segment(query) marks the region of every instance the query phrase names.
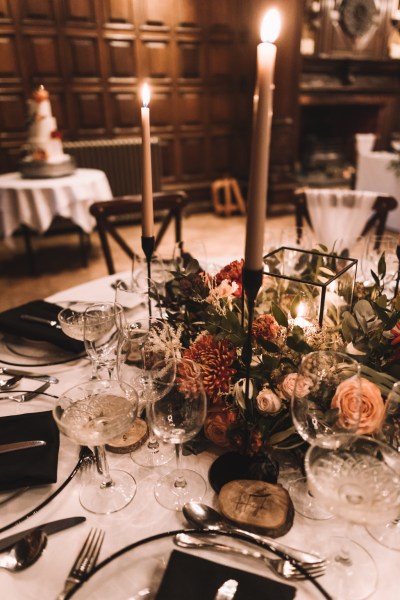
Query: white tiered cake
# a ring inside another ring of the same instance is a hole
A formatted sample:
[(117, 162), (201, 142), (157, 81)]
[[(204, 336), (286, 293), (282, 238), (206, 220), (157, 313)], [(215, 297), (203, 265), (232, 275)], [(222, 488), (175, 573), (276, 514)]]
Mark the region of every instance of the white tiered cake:
[(64, 153), (60, 133), (57, 128), (56, 120), (52, 115), (51, 106), (47, 90), (41, 86), (33, 92), (32, 97), (28, 102), (29, 118), (29, 128), (27, 144), (23, 147), (26, 153), (24, 157), (20, 162), (20, 170), (23, 176), (28, 178), (57, 177), (69, 175), (75, 170), (75, 164), (72, 157)]

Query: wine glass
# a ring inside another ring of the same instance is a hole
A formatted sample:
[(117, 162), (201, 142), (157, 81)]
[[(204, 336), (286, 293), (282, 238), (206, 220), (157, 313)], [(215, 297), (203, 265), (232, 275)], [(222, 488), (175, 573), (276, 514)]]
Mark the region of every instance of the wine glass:
[[(393, 386), (386, 400), (385, 407), (385, 414), (380, 432), (381, 440), (386, 443), (398, 452), (400, 457), (400, 382), (396, 382)], [(394, 520), (388, 520), (384, 524), (372, 525), (368, 525), (367, 530), (374, 539), (383, 545), (393, 550), (400, 550), (400, 514), (399, 512)]]
[[(117, 371), (119, 380), (127, 382), (137, 390), (139, 395), (139, 416), (145, 411), (149, 390), (151, 369), (158, 371), (157, 387), (153, 386), (153, 393), (159, 397), (167, 391), (167, 386), (175, 380), (175, 352), (172, 341), (171, 328), (167, 321), (160, 318), (145, 317), (129, 323), (124, 327), (118, 351), (118, 361)], [(131, 455), (132, 460), (140, 466), (153, 467), (165, 464), (172, 459), (173, 453), (170, 446), (159, 441), (152, 431), (151, 425), (147, 418), (148, 437), (147, 442), (135, 450)]]
[[(349, 434), (356, 433), (360, 422), (362, 403), (361, 395), (360, 364), (347, 355), (331, 350), (311, 352), (303, 358), (298, 371), (291, 401), (291, 411), (293, 422), (297, 431), (304, 440), (310, 444), (330, 448), (338, 448), (342, 443), (347, 442)], [(297, 512), (308, 518), (316, 520), (330, 519), (332, 515), (328, 513), (315, 501), (309, 488), (307, 479), (300, 478), (291, 483), (288, 490)]]
[(371, 274), (371, 270), (378, 275), (378, 264), (381, 256), (384, 252), (386, 267), (386, 273), (383, 279), (383, 283), (387, 291), (391, 290), (394, 286), (394, 282), (398, 269), (398, 261), (396, 252), (398, 240), (395, 234), (385, 234), (380, 236), (374, 235), (367, 238), (361, 264), (362, 271), (366, 285), (372, 285), (375, 283)]
[(133, 264), (132, 279), (133, 283), (140, 287), (144, 287), (143, 283), (150, 279), (155, 287), (158, 294), (165, 294), (165, 286), (167, 282), (171, 278), (168, 272), (168, 269), (162, 257), (155, 253), (152, 256), (149, 264), (146, 257), (138, 255), (134, 257)]
[(115, 302), (121, 305), (123, 308), (125, 319), (128, 323), (138, 318), (143, 316), (144, 312), (152, 317), (161, 317), (162, 315), (159, 298), (159, 293), (155, 282), (151, 279), (149, 279), (143, 275), (135, 279), (118, 280), (115, 286)]
[[(388, 519), (397, 517), (400, 510), (400, 455), (390, 446), (372, 438), (364, 436), (349, 436), (348, 443), (334, 449), (314, 445), (307, 450), (305, 461), (305, 469), (312, 494), (327, 510), (351, 524), (372, 525), (385, 523)], [(362, 546), (346, 537), (336, 537), (325, 544), (324, 550), (331, 553), (329, 567), (322, 583), (329, 590), (334, 589), (334, 598), (357, 600), (361, 600), (370, 596), (375, 590), (378, 578), (376, 566), (371, 556)]]
[(136, 492), (136, 483), (134, 479), (129, 473), (119, 470), (109, 470), (105, 449), (105, 444), (126, 433), (136, 417), (138, 405), (138, 395), (132, 387), (124, 382), (108, 379), (97, 379), (82, 383), (63, 393), (58, 400), (53, 412), (54, 418), (61, 432), (75, 442), (81, 445), (94, 447), (97, 464), (97, 472), (82, 484), (80, 492), (80, 502), (85, 509), (96, 514), (107, 514), (118, 511), (126, 506), (133, 498)]
[[(201, 475), (194, 471), (181, 468), (181, 459), (183, 443), (194, 437), (200, 430), (206, 417), (207, 401), (199, 366), (190, 360), (182, 359), (177, 361), (175, 381), (169, 390), (161, 398), (154, 394), (150, 397), (148, 407), (148, 417), (155, 434), (160, 439), (175, 446), (176, 468), (158, 480), (154, 490), (157, 501), (166, 508), (172, 510), (182, 510), (184, 503), (192, 501), (200, 501), (204, 496), (206, 489), (206, 484)], [(153, 374), (152, 380), (157, 386), (157, 372)]]
[(100, 378), (101, 371), (104, 369), (107, 376), (111, 379), (117, 360), (117, 351), (119, 338), (124, 324), (124, 318), (122, 306), (120, 304), (111, 302), (103, 302), (89, 305), (86, 309), (83, 316), (84, 334), (84, 342), (86, 351), (95, 367), (95, 372), (94, 376)]
[(173, 250), (173, 262), (176, 268), (182, 271), (187, 270), (188, 266), (195, 271), (202, 271), (207, 272), (208, 268), (208, 260), (206, 246), (202, 240), (194, 239), (188, 241), (180, 241), (175, 244)]

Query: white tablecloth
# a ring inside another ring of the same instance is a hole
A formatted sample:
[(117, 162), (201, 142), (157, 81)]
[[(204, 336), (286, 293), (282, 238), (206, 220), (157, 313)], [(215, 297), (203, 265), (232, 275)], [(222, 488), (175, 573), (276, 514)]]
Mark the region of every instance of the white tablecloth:
[(387, 228), (394, 231), (400, 231), (400, 177), (396, 175), (394, 171), (389, 168), (390, 164), (395, 158), (395, 154), (387, 152), (362, 152), (358, 156), (356, 179), (356, 189), (360, 190), (377, 192), (392, 196), (398, 201), (398, 205), (396, 209), (388, 213)]
[[(105, 531), (105, 539), (100, 556), (101, 560), (134, 541), (145, 538), (153, 534), (186, 527), (187, 523), (182, 514), (166, 510), (159, 505), (153, 496), (153, 487), (160, 474), (170, 468), (172, 464), (156, 469), (144, 468), (136, 466), (128, 455), (114, 455), (109, 453), (110, 468), (118, 466), (131, 472), (138, 485), (136, 496), (128, 507), (112, 515), (100, 516), (86, 512), (79, 503), (79, 476), (75, 478), (56, 499), (24, 523), (4, 533), (0, 537), (59, 518), (80, 515), (87, 516), (87, 523), (49, 537), (47, 549), (39, 561), (25, 571), (14, 574), (0, 570), (0, 583), (1, 597), (8, 600), (54, 600), (60, 590), (76, 556), (91, 526), (102, 527)], [(353, 537), (365, 546), (377, 562), (379, 573), (379, 587), (370, 600), (399, 600), (398, 577), (400, 566), (400, 553), (386, 549), (375, 541), (360, 527), (355, 530)], [(310, 550), (318, 546), (322, 550), (329, 547), (329, 536), (343, 530), (345, 526), (335, 519), (327, 521), (313, 521), (296, 514), (293, 528), (281, 540), (291, 545)], [(118, 274), (87, 283), (53, 295), (48, 300), (54, 302), (65, 300), (113, 300), (115, 294), (109, 284), (122, 276)], [(51, 386), (49, 393), (58, 394), (88, 377), (90, 373), (90, 365), (85, 358), (72, 363), (35, 370), (51, 372), (59, 377), (61, 383)], [(183, 457), (186, 465), (201, 473), (207, 481), (208, 468), (217, 455), (211, 450), (196, 456)], [(296, 600), (317, 600), (323, 596), (308, 582), (297, 584)], [(208, 484), (208, 489), (204, 502), (218, 507), (217, 496)], [(129, 597), (117, 593), (118, 583), (110, 600)], [(261, 566), (258, 573), (274, 578), (269, 570)], [(11, 510), (12, 502), (2, 507), (4, 520), (4, 511)], [(251, 563), (244, 561), (241, 568), (247, 569)], [(217, 561), (219, 556), (214, 554), (206, 557)], [(35, 387), (35, 382), (29, 382), (31, 387)], [(205, 556), (198, 552), (197, 556)]]
[(94, 229), (95, 221), (89, 212), (90, 205), (96, 201), (112, 199), (112, 192), (107, 177), (103, 171), (95, 169), (77, 169), (72, 175), (56, 178), (25, 179), (17, 172), (0, 175), (0, 231), (6, 239), (10, 237), (14, 231), (24, 224), (40, 233), (46, 232), (56, 215), (70, 219), (86, 233), (90, 233)]

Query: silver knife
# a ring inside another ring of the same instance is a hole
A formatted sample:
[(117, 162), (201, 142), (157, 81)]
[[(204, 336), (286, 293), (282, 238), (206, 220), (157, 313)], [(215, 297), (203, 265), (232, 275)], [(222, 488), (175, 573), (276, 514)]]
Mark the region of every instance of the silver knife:
[(26, 441), (21, 441), (17, 442), (0, 444), (0, 454), (14, 451), (27, 449), (37, 447), (46, 446), (47, 442), (43, 440), (28, 440)]
[(86, 521), (86, 517), (79, 516), (77, 517), (72, 517), (58, 520), (34, 527), (12, 535), (2, 539), (0, 539), (0, 552), (6, 550), (17, 542), (27, 534), (32, 531), (33, 531), (39, 527), (41, 529), (48, 535), (50, 535), (79, 524)]
[(12, 376), (19, 376), (31, 379), (36, 379), (42, 381), (48, 381), (53, 384), (59, 383), (58, 378), (45, 374), (38, 373), (9, 368), (5, 367), (0, 367), (0, 373)]
[(61, 329), (61, 325), (59, 324), (57, 320), (53, 320), (35, 316), (33, 315), (25, 314), (21, 314), (19, 318), (26, 321), (42, 324), (44, 324), (54, 328)]

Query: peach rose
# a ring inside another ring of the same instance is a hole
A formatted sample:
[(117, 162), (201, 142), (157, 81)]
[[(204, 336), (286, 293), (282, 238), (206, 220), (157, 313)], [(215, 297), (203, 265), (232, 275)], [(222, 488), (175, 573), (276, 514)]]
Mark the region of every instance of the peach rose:
[(263, 388), (258, 394), (256, 398), (257, 408), (261, 414), (273, 414), (278, 413), (282, 405), (282, 400), (271, 390), (267, 388)]
[(364, 378), (360, 378), (361, 396), (361, 416), (358, 424), (359, 410), (357, 399), (359, 382), (355, 379), (351, 378), (340, 383), (332, 400), (331, 407), (339, 409), (339, 424), (345, 428), (354, 428), (358, 422), (357, 434), (361, 435), (375, 432), (380, 428), (384, 415), (384, 402), (379, 387), (372, 382)]
[(291, 400), (295, 390), (296, 390), (296, 398), (302, 398), (308, 394), (312, 386), (312, 381), (308, 378), (296, 373), (289, 373), (284, 379), (279, 386), (279, 390), (285, 400)]
[(224, 408), (217, 409), (209, 411), (206, 417), (204, 425), (204, 433), (207, 438), (216, 445), (227, 449), (231, 444), (228, 438), (227, 433), (229, 426), (237, 421), (237, 415), (236, 411)]

